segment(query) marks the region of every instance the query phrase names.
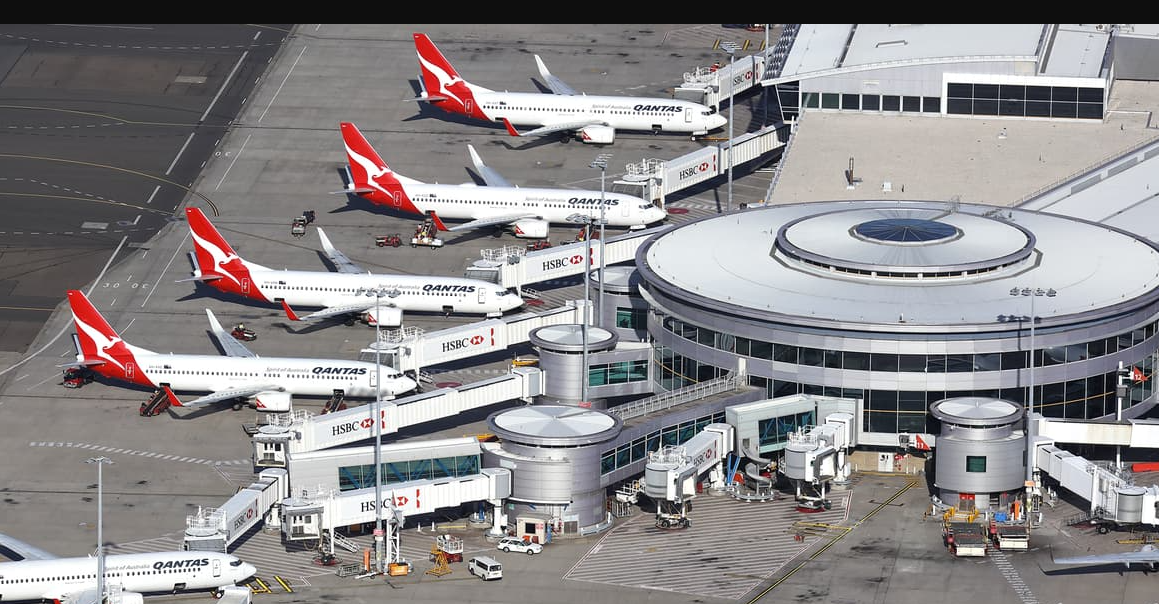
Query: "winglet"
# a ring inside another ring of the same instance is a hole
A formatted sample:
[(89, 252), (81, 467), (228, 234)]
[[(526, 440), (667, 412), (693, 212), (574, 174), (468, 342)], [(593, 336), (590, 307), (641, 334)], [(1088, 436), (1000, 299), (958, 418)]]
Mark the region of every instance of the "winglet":
[(173, 392), (169, 385), (163, 383), (162, 387), (171, 405), (178, 407), (183, 407), (183, 405)]
[(438, 231), (450, 231), (438, 216), (436, 212), (430, 210), (429, 214), (436, 227)]
[(524, 136), (518, 132), (513, 126), (507, 118), (503, 118), (503, 122), (509, 134), (514, 137), (519, 137)]
[(301, 320), (287, 303), (284, 299), (280, 299), (283, 308), (286, 313), (289, 320), (294, 321), (301, 321)]

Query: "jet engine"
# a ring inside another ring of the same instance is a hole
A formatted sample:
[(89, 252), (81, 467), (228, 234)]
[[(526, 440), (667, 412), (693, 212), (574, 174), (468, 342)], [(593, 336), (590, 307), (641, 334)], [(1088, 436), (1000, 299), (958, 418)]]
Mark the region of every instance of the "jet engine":
[(545, 239), (549, 233), (549, 222), (538, 219), (522, 219), (515, 221), (512, 225), (512, 231), (515, 236), (519, 238)]
[(613, 143), (615, 136), (615, 129), (609, 126), (597, 125), (591, 125), (583, 128), (578, 131), (578, 136), (581, 141), (586, 144), (609, 144)]
[(380, 306), (377, 310), (372, 307), (365, 312), (363, 319), (367, 325), (373, 327), (377, 323), (383, 327), (397, 327), (401, 325), (403, 312), (401, 308), (390, 306)]
[(291, 394), (284, 392), (263, 392), (253, 396), (252, 403), (258, 411), (273, 412), (287, 412), (291, 410)]

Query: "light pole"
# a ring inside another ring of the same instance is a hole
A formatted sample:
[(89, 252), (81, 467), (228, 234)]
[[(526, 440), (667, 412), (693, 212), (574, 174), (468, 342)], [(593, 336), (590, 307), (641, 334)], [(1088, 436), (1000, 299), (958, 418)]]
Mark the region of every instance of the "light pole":
[(380, 350), (381, 346), (380, 331), (380, 305), (381, 297), (390, 294), (383, 288), (362, 288), (363, 295), (375, 297), (375, 398), (372, 407), (374, 451), (374, 473), (376, 520), (374, 535), (376, 555), (375, 560), (375, 571), (382, 574), (384, 539), (382, 508), (381, 475), (381, 414), (380, 410), (381, 390), (381, 371)]
[(601, 169), (601, 195), (599, 224), (600, 224), (600, 248), (601, 253), (599, 275), (599, 301), (596, 307), (598, 325), (602, 328), (604, 324), (604, 310), (603, 303), (604, 299), (605, 261), (604, 257), (605, 247), (604, 239), (605, 213), (605, 176), (608, 159), (613, 155), (610, 153), (601, 153), (588, 167)]
[(739, 47), (736, 43), (729, 41), (721, 42), (721, 47), (725, 52), (729, 53), (730, 59), (729, 82), (729, 114), (728, 173), (728, 195), (726, 211), (731, 211), (732, 203), (732, 192), (733, 170), (734, 159), (733, 156), (733, 95), (735, 75), (734, 72), (734, 64), (735, 54)]
[(566, 220), (573, 223), (584, 223), (587, 235), (585, 239), (584, 288), (584, 303), (581, 327), (582, 337), (581, 403), (588, 403), (588, 384), (589, 380), (588, 371), (588, 306), (590, 302), (589, 286), (591, 266), (590, 228), (592, 223), (592, 218), (584, 214), (577, 213), (567, 216)]
[(105, 599), (105, 561), (103, 543), (103, 465), (115, 463), (110, 459), (102, 456), (87, 459), (85, 463), (96, 463), (98, 468), (98, 481), (97, 485), (98, 495), (97, 501), (98, 505), (97, 534), (98, 545), (97, 554), (97, 586), (98, 602), (104, 603)]
[[(1027, 400), (1026, 419), (1027, 454), (1026, 463), (1026, 480), (1029, 484), (1034, 482), (1033, 473), (1034, 468), (1033, 451), (1033, 443), (1031, 431), (1031, 415), (1033, 411), (1035, 396), (1034, 372), (1035, 362), (1035, 328), (1038, 318), (1035, 314), (1034, 303), (1036, 297), (1041, 296), (1053, 297), (1057, 295), (1057, 291), (1052, 288), (1048, 289), (1024, 287), (1012, 287), (1008, 293), (1012, 296), (1030, 296), (1030, 347), (1029, 370), (1029, 392)], [(1040, 413), (1043, 408), (1040, 403)]]

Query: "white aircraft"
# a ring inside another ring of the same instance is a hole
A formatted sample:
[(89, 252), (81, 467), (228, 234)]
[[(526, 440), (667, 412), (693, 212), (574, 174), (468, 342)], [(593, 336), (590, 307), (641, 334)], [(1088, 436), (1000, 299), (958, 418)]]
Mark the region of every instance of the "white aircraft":
[[(357, 194), (374, 203), (405, 213), (431, 216), (441, 231), (457, 231), (487, 227), (509, 227), (516, 237), (542, 239), (548, 236), (550, 223), (570, 224), (569, 216), (579, 215), (597, 221), (601, 218), (600, 203), (604, 204), (603, 218), (607, 226), (641, 228), (665, 220), (667, 213), (644, 199), (619, 193), (553, 188), (526, 188), (513, 186), (496, 172), (483, 164), (473, 147), (467, 145), (476, 167), (487, 186), (430, 184), (412, 179), (392, 171), (353, 123), (342, 122), (340, 126), (348, 158), (350, 177), (347, 189), (335, 193)], [(469, 221), (448, 228), (441, 219), (465, 219)]]
[[(319, 227), (318, 232), (324, 250), (339, 272), (275, 270), (241, 259), (199, 208), (187, 207), (186, 212), (196, 252), (190, 254), (195, 269), (193, 277), (179, 281), (199, 280), (221, 291), (264, 302), (280, 303), (291, 320), (312, 320), (345, 315), (351, 325), (356, 314), (372, 326), (376, 324), (393, 327), (401, 325), (404, 311), (480, 314), (495, 318), (525, 304), (520, 296), (492, 283), (468, 278), (407, 275), (376, 275), (358, 266), (334, 246)], [(293, 311), (292, 306), (323, 307), (319, 311), (300, 317)], [(381, 300), (365, 294), (373, 289), (388, 292)]]
[[(142, 604), (145, 594), (169, 594), (186, 591), (209, 590), (214, 592), (246, 581), (255, 575), (256, 567), (230, 554), (201, 551), (171, 551), (150, 553), (106, 555), (104, 581), (107, 594), (121, 590), (119, 600), (121, 604)], [(20, 556), (22, 560), (0, 563), (0, 600), (5, 602), (53, 600), (58, 604), (99, 604), (102, 599), (97, 592), (98, 557), (82, 557), (59, 558), (41, 549), (6, 535), (0, 535), (0, 546)]]
[[(563, 132), (568, 140), (574, 135), (585, 143), (612, 144), (617, 130), (683, 133), (698, 136), (723, 127), (728, 121), (710, 107), (689, 101), (658, 97), (590, 95), (580, 93), (550, 73), (537, 54), (535, 58), (541, 76), (554, 94), (496, 91), (470, 83), (463, 79), (425, 33), (413, 33), (420, 67), (419, 83), (423, 90), (415, 100), (427, 102), (448, 112), (491, 122), (503, 122), (511, 136), (534, 136)], [(513, 126), (537, 126), (532, 130), (520, 133)]]
[[(68, 297), (77, 330), (73, 340), (77, 351), (76, 362), (69, 366), (86, 366), (102, 376), (164, 391), (172, 405), (179, 407), (196, 407), (227, 400), (244, 399), (260, 411), (290, 411), (292, 395), (330, 396), (339, 392), (348, 397), (373, 398), (376, 394), (376, 373), (381, 373), (381, 394), (398, 395), (415, 389), (417, 383), (394, 368), (383, 366), (377, 370), (374, 363), (347, 360), (274, 357), (259, 357), (225, 331), (210, 310), (206, 310), (214, 335), (224, 350), (225, 356), (185, 354), (160, 354), (126, 343), (81, 291), (69, 289)], [(174, 395), (174, 391), (207, 392), (211, 394), (183, 403)]]
[(1055, 564), (1084, 565), (1123, 564), (1124, 568), (1129, 569), (1132, 564), (1146, 565), (1146, 570), (1153, 572), (1159, 571), (1159, 550), (1152, 544), (1143, 544), (1139, 550), (1130, 552), (1116, 553), (1071, 557), (1053, 558), (1053, 549), (1051, 550), (1052, 560)]

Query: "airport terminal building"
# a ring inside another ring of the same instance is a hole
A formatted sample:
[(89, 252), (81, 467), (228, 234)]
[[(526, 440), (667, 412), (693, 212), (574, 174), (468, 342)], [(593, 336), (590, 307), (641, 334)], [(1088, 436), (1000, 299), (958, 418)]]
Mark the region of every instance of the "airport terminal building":
[(654, 342), (652, 367), (656, 393), (732, 374), (743, 374), (749, 385), (763, 387), (768, 398), (807, 394), (856, 400), (860, 444), (897, 447), (900, 434), (938, 434), (940, 422), (928, 412), (933, 402), (952, 397), (992, 397), (1025, 404), (1047, 417), (1073, 419), (1115, 418), (1119, 363), (1138, 369), (1122, 402), (1123, 417), (1137, 417), (1152, 406), (1159, 306), (1159, 247), (1127, 232), (1088, 221), (1032, 211), (943, 202), (841, 201), (766, 207), (691, 222), (652, 237), (637, 251), (638, 295), (648, 303), (647, 326)]
[(1152, 56), (1157, 42), (1154, 25), (1068, 24), (785, 24), (780, 38), (768, 54), (767, 69), (761, 84), (775, 88), (785, 120), (793, 120), (803, 109), (893, 114), (924, 114), (986, 117), (1103, 120), (1114, 79), (1155, 80), (1158, 76)]

